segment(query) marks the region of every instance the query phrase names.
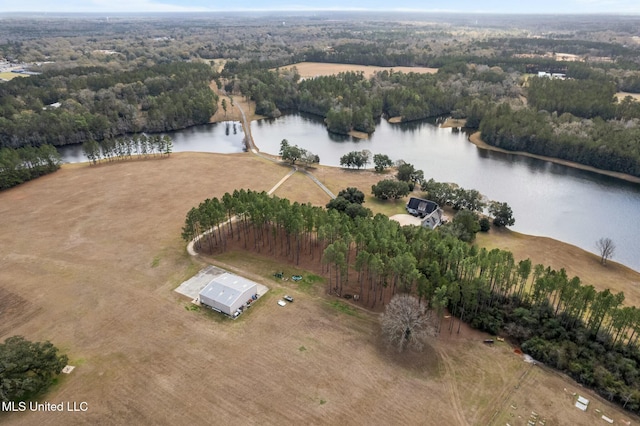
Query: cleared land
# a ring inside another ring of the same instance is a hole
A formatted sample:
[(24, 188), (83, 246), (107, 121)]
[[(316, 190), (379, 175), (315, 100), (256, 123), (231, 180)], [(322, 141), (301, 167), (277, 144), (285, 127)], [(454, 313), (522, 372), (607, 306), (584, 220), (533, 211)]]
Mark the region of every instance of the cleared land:
[(408, 73), (410, 72), (419, 73), (428, 73), (432, 74), (437, 72), (438, 68), (418, 67), (386, 67), (328, 63), (302, 62), (284, 67), (280, 69), (289, 69), (296, 67), (299, 73), (302, 78), (310, 78), (337, 74), (341, 72), (362, 72), (368, 78), (374, 75), (374, 73), (385, 70)]
[[(223, 254), (217, 261), (273, 289), (238, 321), (225, 320), (209, 312), (187, 310), (189, 302), (171, 290), (205, 264), (188, 256), (180, 235), (186, 211), (206, 198), (239, 188), (268, 190), (289, 170), (246, 153), (229, 155), (182, 153), (163, 159), (132, 161), (91, 167), (85, 164), (66, 166), (57, 172), (0, 194), (0, 340), (17, 333), (33, 340), (50, 340), (68, 354), (75, 372), (62, 378), (46, 396), (48, 402), (87, 401), (88, 412), (34, 412), (6, 414), (0, 420), (8, 424), (209, 424), (213, 418), (218, 423), (283, 424), (503, 424), (514, 398), (521, 411), (535, 410), (548, 418), (547, 424), (594, 425), (594, 413), (583, 413), (572, 406), (570, 398), (561, 398), (564, 388), (575, 388), (574, 383), (546, 371), (517, 383), (530, 367), (505, 343), (483, 346), (485, 335), (462, 326), (462, 334), (448, 335), (446, 322), (440, 335), (423, 354), (398, 356), (379, 347), (376, 315), (324, 296), (322, 282), (296, 284), (271, 278), (274, 270), (296, 271), (291, 267), (243, 252)], [(326, 168), (324, 177), (336, 191), (348, 184), (364, 185), (364, 175)], [(274, 302), (286, 292), (297, 300), (282, 309)], [(624, 417), (617, 409), (599, 402), (616, 420)], [(290, 193), (284, 194), (294, 199), (302, 194)], [(593, 402), (598, 398), (585, 392)]]
[(636, 93), (623, 92), (619, 92), (615, 95), (618, 101), (622, 101), (625, 97), (629, 96), (633, 98), (636, 101), (640, 101), (640, 94)]
[[(242, 121), (242, 115), (238, 107), (239, 106), (244, 110), (248, 120), (252, 120), (258, 118), (255, 114), (255, 102), (247, 100), (242, 96), (236, 96), (232, 97), (218, 89), (215, 81), (212, 81), (209, 87), (219, 96), (217, 109), (215, 114), (210, 119), (210, 123), (228, 121)], [(223, 99), (226, 101), (227, 109), (226, 114), (222, 106)]]
[(7, 80), (12, 80), (13, 78), (22, 77), (28, 77), (28, 75), (24, 74), (9, 72), (0, 72), (0, 79)]

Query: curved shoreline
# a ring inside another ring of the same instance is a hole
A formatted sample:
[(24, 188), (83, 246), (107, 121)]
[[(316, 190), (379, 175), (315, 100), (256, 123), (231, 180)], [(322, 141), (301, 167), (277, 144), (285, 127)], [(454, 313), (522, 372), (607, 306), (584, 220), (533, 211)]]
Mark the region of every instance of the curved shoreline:
[(490, 145), (483, 141), (480, 136), (480, 132), (478, 131), (469, 136), (468, 140), (479, 148), (503, 153), (524, 156), (550, 162), (586, 171), (592, 172), (611, 177), (623, 180), (628, 182), (640, 184), (640, 177), (636, 177), (628, 174), (617, 172), (609, 171), (566, 160), (534, 154), (522, 151), (511, 151)]

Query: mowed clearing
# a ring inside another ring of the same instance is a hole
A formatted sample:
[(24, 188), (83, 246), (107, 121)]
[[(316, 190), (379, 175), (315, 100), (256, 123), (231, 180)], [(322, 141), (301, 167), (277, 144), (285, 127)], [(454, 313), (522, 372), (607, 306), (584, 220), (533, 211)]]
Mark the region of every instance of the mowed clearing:
[(426, 73), (433, 74), (437, 72), (438, 68), (418, 67), (387, 67), (344, 64), (308, 62), (303, 62), (280, 68), (283, 69), (291, 69), (295, 66), (302, 78), (310, 78), (322, 76), (334, 75), (343, 72), (363, 72), (365, 77), (368, 78), (372, 76), (376, 73), (384, 70), (408, 73), (412, 72), (417, 73)]
[[(186, 212), (203, 200), (241, 187), (267, 191), (289, 170), (246, 153), (233, 155), (178, 153), (167, 159), (131, 161), (91, 167), (85, 164), (67, 166), (53, 174), (0, 193), (0, 333), (0, 340), (19, 333), (32, 340), (50, 340), (68, 354), (75, 372), (61, 378), (46, 396), (46, 402), (87, 402), (88, 412), (31, 412), (2, 415), (1, 421), (10, 424), (230, 424), (490, 424), (496, 412), (508, 414), (512, 391), (529, 367), (507, 344), (482, 345), (485, 335), (462, 326), (462, 335), (444, 333), (422, 354), (398, 358), (379, 347), (377, 315), (358, 309), (350, 316), (328, 303), (322, 291), (301, 291), (291, 282), (274, 282), (268, 274), (251, 274), (250, 278), (261, 280), (273, 289), (237, 322), (206, 312), (187, 311), (188, 301), (172, 290), (205, 264), (188, 256), (180, 234)], [(520, 407), (546, 413), (552, 424), (593, 424), (593, 414), (580, 412), (557, 394), (573, 382), (563, 380), (538, 388), (539, 382), (524, 382), (519, 389), (526, 398)], [(281, 309), (275, 302), (285, 292), (293, 295), (296, 301)], [(313, 185), (309, 179), (296, 179), (291, 182)], [(542, 371), (542, 381), (556, 377)]]

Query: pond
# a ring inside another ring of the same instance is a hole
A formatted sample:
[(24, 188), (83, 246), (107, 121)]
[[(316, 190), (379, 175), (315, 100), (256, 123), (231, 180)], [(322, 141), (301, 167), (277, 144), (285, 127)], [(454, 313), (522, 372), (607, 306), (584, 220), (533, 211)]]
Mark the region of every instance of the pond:
[[(402, 159), (423, 170), (426, 179), (433, 178), (437, 181), (454, 182), (467, 189), (475, 188), (492, 200), (505, 201), (512, 207), (516, 221), (512, 229), (522, 233), (549, 237), (575, 245), (592, 252), (596, 252), (595, 243), (601, 237), (611, 237), (617, 246), (614, 260), (640, 271), (640, 185), (601, 175), (531, 158), (485, 150), (468, 142), (466, 134), (456, 129), (443, 129), (435, 125), (435, 119), (405, 124), (390, 124), (382, 119), (369, 139), (363, 140), (329, 134), (322, 121), (316, 117), (293, 113), (274, 120), (260, 120), (251, 124), (254, 141), (261, 151), (277, 155), (283, 138), (320, 156), (321, 164), (339, 166), (340, 157), (350, 151), (367, 149), (373, 153), (386, 154), (394, 160)], [(174, 152), (195, 151), (229, 153), (242, 151), (244, 134), (240, 122), (226, 122), (200, 126), (169, 133), (173, 138)], [(62, 147), (63, 161), (86, 161), (79, 147)]]

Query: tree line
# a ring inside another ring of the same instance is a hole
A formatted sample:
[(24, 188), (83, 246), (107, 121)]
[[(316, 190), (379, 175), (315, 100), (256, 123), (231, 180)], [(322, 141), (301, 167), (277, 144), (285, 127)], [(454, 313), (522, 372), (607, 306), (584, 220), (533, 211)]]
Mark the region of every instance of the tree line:
[(360, 72), (344, 72), (334, 75), (301, 80), (296, 70), (288, 71), (259, 69), (250, 71), (227, 83), (226, 90), (230, 92), (237, 88), (242, 94), (256, 102), (256, 113), (270, 117), (277, 117), (284, 111), (297, 111), (309, 113), (324, 117), (328, 130), (333, 133), (346, 134), (353, 130), (368, 133), (374, 132), (376, 122), (384, 113), (389, 117), (400, 117), (404, 121), (411, 121), (448, 113), (455, 107), (460, 95), (444, 88), (438, 83), (449, 77), (444, 74), (437, 75), (413, 73), (406, 74), (392, 71), (383, 71), (368, 79)]
[(217, 96), (208, 88), (214, 74), (209, 65), (199, 63), (172, 62), (173, 63), (144, 67), (129, 71), (113, 71), (101, 67), (77, 68), (47, 72), (28, 78), (12, 80), (0, 86), (0, 146), (7, 147), (36, 146), (47, 144), (58, 146), (94, 140), (100, 141), (130, 133), (169, 131), (207, 122), (217, 109)]
[[(458, 318), (476, 328), (507, 337), (537, 359), (566, 372), (580, 383), (593, 387), (603, 396), (635, 412), (640, 411), (640, 352), (637, 345), (640, 332), (640, 309), (623, 305), (624, 294), (596, 290), (592, 285), (583, 285), (578, 277), (569, 278), (563, 269), (557, 270), (526, 260), (516, 262), (510, 252), (496, 249), (490, 250), (470, 245), (450, 235), (415, 226), (402, 226), (383, 215), (351, 217), (334, 209), (327, 210), (252, 191), (240, 190), (222, 197), (206, 200), (187, 214), (182, 236), (187, 241), (195, 240), (196, 249), (213, 252), (224, 250), (229, 238), (236, 238), (246, 248), (267, 255), (280, 255), (297, 264), (303, 255), (320, 264), (327, 278), (327, 293), (336, 295), (357, 294), (363, 306), (374, 309), (382, 307), (396, 294), (413, 294), (442, 317), (445, 307)], [(450, 328), (439, 332), (457, 332), (453, 321)], [(350, 198), (354, 191), (345, 191), (344, 197)]]
[(592, 120), (582, 119), (567, 113), (559, 115), (545, 111), (538, 111), (528, 108), (515, 110), (506, 105), (501, 105), (486, 111), (480, 123), (481, 138), (491, 145), (514, 151), (521, 151), (573, 161), (601, 169), (625, 173), (640, 177), (640, 127), (637, 120), (613, 120), (605, 121), (598, 117)]
[(56, 148), (50, 145), (43, 145), (39, 147), (24, 147), (15, 149), (11, 148), (0, 148), (0, 190), (4, 190), (18, 185), (25, 182), (53, 172), (59, 169), (61, 164), (61, 158)]
[(171, 137), (167, 135), (157, 135), (135, 134), (131, 136), (112, 139), (106, 139), (100, 144), (94, 140), (85, 141), (82, 146), (83, 153), (92, 164), (96, 164), (103, 159), (108, 161), (130, 159), (135, 155), (146, 157), (159, 155), (168, 156), (172, 153), (173, 146), (173, 142)]
[[(228, 90), (237, 89), (257, 102), (261, 114), (276, 116), (287, 110), (306, 112), (323, 116), (330, 132), (346, 134), (353, 130), (371, 133), (381, 115), (400, 117), (402, 121), (411, 121), (449, 113), (457, 118), (467, 118), (467, 127), (480, 128), (484, 140), (491, 145), (569, 160), (599, 168), (638, 176), (640, 103), (628, 97), (618, 102), (615, 98), (617, 80), (634, 78), (635, 74), (623, 73), (608, 75), (586, 64), (567, 64), (568, 72), (574, 79), (561, 80), (533, 77), (528, 79), (524, 88), (520, 72), (504, 72), (492, 59), (484, 61), (495, 65), (469, 65), (459, 60), (444, 61), (436, 75), (382, 71), (367, 80), (362, 73), (347, 73), (301, 80), (296, 71), (276, 71), (250, 69), (234, 76), (228, 84)], [(347, 167), (358, 167), (362, 159), (354, 157), (343, 161)], [(520, 100), (526, 92), (528, 107)]]

